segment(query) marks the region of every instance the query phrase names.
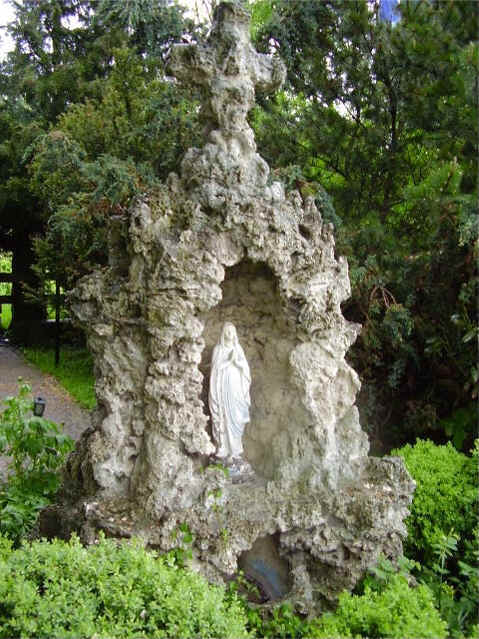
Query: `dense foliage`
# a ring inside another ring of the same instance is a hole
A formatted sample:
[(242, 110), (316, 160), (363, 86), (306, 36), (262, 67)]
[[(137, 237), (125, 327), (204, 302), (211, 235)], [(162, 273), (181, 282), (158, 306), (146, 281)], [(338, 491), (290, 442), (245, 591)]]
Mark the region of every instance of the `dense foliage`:
[(47, 299), (42, 294), (42, 285), (54, 280), (70, 286), (78, 276), (105, 262), (104, 231), (108, 217), (123, 211), (134, 194), (166, 176), (195, 136), (193, 101), (164, 77), (164, 59), (170, 44), (184, 37), (193, 37), (199, 28), (184, 17), (180, 7), (166, 2), (131, 1), (125, 4), (107, 0), (24, 0), (15, 4), (16, 16), (9, 29), (16, 47), (0, 65), (0, 230), (0, 249), (13, 251), (13, 269), (16, 280), (12, 334), (23, 342), (31, 341), (28, 322), (43, 317)]
[[(434, 604), (433, 594), (427, 586), (412, 587), (408, 582), (409, 573), (396, 569), (383, 561), (386, 570), (375, 570), (379, 577), (370, 574), (363, 582), (360, 593), (354, 594), (344, 592), (340, 596), (337, 608), (334, 612), (327, 612), (319, 617), (307, 619), (295, 613), (287, 603), (275, 608), (270, 612), (262, 615), (257, 611), (246, 606), (249, 629), (258, 637), (333, 639), (342, 639), (353, 637), (404, 639), (422, 638), (439, 639), (447, 636), (447, 624), (441, 618)], [(409, 563), (403, 559), (404, 565)]]
[(402, 456), (407, 468), (417, 484), (411, 509), (407, 522), (408, 537), (405, 543), (405, 552), (410, 558), (418, 561), (416, 575), (418, 579), (429, 586), (435, 597), (436, 603), (453, 636), (472, 636), (479, 616), (479, 535), (477, 478), (479, 445), (479, 439), (471, 457), (458, 452), (449, 442), (446, 446), (437, 446), (430, 441), (418, 440), (414, 446), (408, 445), (391, 453)]
[(107, 637), (202, 637), (246, 637), (245, 615), (238, 601), (230, 595), (226, 598), (224, 589), (210, 585), (196, 573), (178, 568), (173, 561), (148, 552), (138, 543), (119, 543), (101, 538), (96, 546), (85, 549), (75, 537), (68, 543), (62, 541), (26, 543), (19, 549), (13, 550), (7, 540), (0, 537), (0, 637)]
[(446, 446), (436, 446), (430, 441), (418, 440), (414, 446), (408, 445), (391, 453), (402, 456), (407, 468), (417, 483), (410, 515), (407, 520), (409, 535), (409, 540), (406, 549), (409, 556), (429, 565), (434, 554), (434, 547), (440, 536), (453, 532), (461, 538), (471, 539), (473, 530), (477, 524), (479, 500), (477, 488), (477, 456), (469, 457), (455, 450), (449, 442)]
[(60, 482), (60, 469), (73, 446), (72, 440), (61, 432), (60, 427), (54, 422), (32, 415), (33, 401), (29, 385), (21, 382), (18, 395), (2, 400), (3, 409), (0, 413), (0, 454), (10, 458), (6, 478), (0, 481), (0, 532), (7, 535), (16, 541), (26, 534), (35, 522), (39, 510), (49, 504), (59, 488)]
[(117, 637), (149, 636), (162, 637), (180, 636), (197, 637), (310, 637), (319, 639), (357, 637), (389, 637), (393, 639), (440, 639), (446, 636), (447, 627), (435, 607), (431, 590), (425, 585), (411, 587), (406, 576), (393, 570), (381, 573), (387, 578), (368, 578), (361, 594), (341, 594), (336, 612), (307, 620), (294, 613), (288, 605), (282, 605), (268, 614), (251, 608), (245, 599), (237, 595), (234, 586), (227, 589), (208, 585), (200, 576), (178, 565), (172, 555), (157, 557), (155, 553), (148, 552), (138, 543), (121, 543), (101, 538), (96, 546), (85, 549), (74, 536), (68, 544), (63, 541), (25, 543), (15, 551), (5, 538), (0, 537), (0, 637), (18, 636)]
[(313, 627), (312, 636), (319, 639), (357, 637), (381, 638), (385, 637), (410, 638), (417, 637), (435, 639), (446, 637), (447, 627), (435, 608), (431, 592), (426, 586), (410, 587), (405, 576), (396, 575), (389, 580), (388, 584), (379, 590), (372, 590), (367, 586), (363, 595), (352, 595), (344, 592), (340, 597), (336, 612), (323, 615)]
[[(400, 2), (400, 20), (393, 26), (378, 19), (378, 2), (259, 0), (255, 4), (255, 35), (262, 50), (276, 49), (288, 65), (288, 90), (270, 99), (263, 98), (252, 118), (261, 153), (304, 194), (316, 192), (324, 216), (335, 224), (339, 252), (348, 256), (352, 283), (352, 299), (343, 307), (347, 317), (364, 325), (361, 336), (350, 355), (364, 382), (362, 397), (363, 422), (368, 423), (373, 442), (381, 451), (423, 435), (442, 441), (451, 436), (459, 450), (471, 447), (475, 424), (473, 401), (477, 398), (476, 316), (477, 276), (477, 32), (479, 4), (472, 2)], [(318, 184), (327, 190), (335, 206), (334, 216)]]
[(141, 58), (131, 48), (114, 49), (115, 65), (98, 99), (90, 99), (84, 103), (72, 105), (58, 120), (55, 128), (37, 139), (30, 151), (31, 186), (42, 201), (48, 202), (53, 210), (45, 236), (36, 238), (38, 263), (43, 271), (55, 271), (61, 261), (61, 280), (69, 286), (81, 275), (106, 262), (106, 238), (108, 217), (125, 213), (134, 196), (151, 188), (177, 167), (185, 149), (197, 142), (198, 129), (193, 105), (176, 86), (158, 78), (159, 70), (146, 68)]

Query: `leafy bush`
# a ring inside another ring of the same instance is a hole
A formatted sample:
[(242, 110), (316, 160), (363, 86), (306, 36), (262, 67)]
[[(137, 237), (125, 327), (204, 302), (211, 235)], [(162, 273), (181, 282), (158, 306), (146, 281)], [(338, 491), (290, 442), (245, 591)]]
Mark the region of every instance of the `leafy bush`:
[(243, 597), (248, 620), (248, 627), (257, 637), (329, 639), (356, 637), (384, 637), (402, 639), (422, 637), (423, 638), (439, 639), (446, 636), (447, 625), (441, 618), (435, 607), (433, 594), (425, 584), (415, 588), (409, 585), (411, 568), (418, 567), (416, 563), (402, 556), (395, 566), (384, 558), (359, 585), (357, 594), (342, 593), (336, 611), (323, 614), (320, 618), (308, 619), (296, 614), (290, 604), (282, 604), (270, 611), (249, 607)]
[(374, 590), (367, 584), (363, 595), (352, 595), (345, 592), (340, 596), (338, 608), (334, 613), (327, 613), (311, 623), (311, 637), (326, 639), (352, 637), (383, 637), (403, 639), (408, 638), (440, 639), (446, 636), (446, 623), (442, 621), (434, 605), (432, 593), (426, 586), (422, 585), (415, 588), (410, 587), (405, 576), (398, 574), (390, 577), (385, 587)]
[(180, 568), (166, 557), (158, 558), (155, 553), (147, 552), (139, 542), (120, 543), (101, 537), (97, 545), (85, 549), (74, 536), (69, 543), (60, 540), (35, 542), (13, 551), (9, 542), (0, 537), (0, 638), (24, 636), (47, 637), (241, 637), (247, 636), (244, 612), (238, 600), (230, 594), (227, 599), (223, 588), (209, 585), (197, 574)]
[(476, 460), (459, 452), (449, 443), (444, 446), (438, 446), (428, 440), (417, 439), (415, 446), (407, 445), (400, 449), (395, 450), (390, 454), (402, 456), (407, 468), (417, 483), (410, 515), (407, 520), (409, 534), (405, 546), (407, 555), (432, 568), (435, 555), (435, 545), (442, 535), (448, 535), (453, 531), (462, 539), (472, 539), (472, 532), (477, 524), (477, 507), (478, 503), (477, 484), (477, 465)]
[(61, 432), (60, 426), (51, 421), (32, 415), (33, 402), (30, 385), (21, 382), (18, 395), (1, 401), (6, 408), (0, 415), (0, 454), (10, 457), (7, 479), (0, 483), (0, 531), (16, 540), (25, 534), (35, 521), (38, 511), (49, 503), (58, 489), (60, 481), (59, 471), (67, 455), (73, 449), (73, 441)]
[(309, 621), (302, 616), (295, 613), (294, 608), (289, 604), (285, 603), (275, 607), (271, 611), (267, 610), (261, 610), (247, 606), (246, 607), (248, 622), (248, 627), (255, 637), (293, 638), (311, 637), (311, 626)]
[(449, 535), (441, 535), (434, 545), (436, 560), (431, 568), (423, 567), (420, 578), (433, 592), (439, 612), (448, 625), (450, 636), (461, 638), (465, 636), (470, 637), (478, 637), (476, 628), (479, 611), (477, 595), (479, 591), (479, 553), (478, 542), (479, 529), (475, 530), (475, 543), (466, 541), (463, 559), (457, 561), (457, 577), (452, 574), (447, 565), (452, 557), (457, 557), (458, 553), (457, 543), (459, 537), (453, 533)]
[(306, 620), (295, 614), (289, 605), (278, 606), (267, 620), (261, 620), (258, 614), (248, 616), (258, 637), (269, 637), (335, 639), (354, 637), (384, 637), (402, 639), (412, 638), (439, 639), (446, 636), (447, 624), (442, 620), (434, 605), (433, 595), (427, 586), (423, 585), (415, 588), (410, 587), (406, 578), (402, 575), (396, 574), (390, 578), (385, 586), (375, 589), (366, 584), (363, 595), (355, 595), (345, 592), (340, 595), (338, 607), (334, 613), (326, 613), (317, 619)]
[(417, 484), (410, 515), (407, 520), (409, 535), (405, 546), (407, 554), (421, 561), (422, 565), (417, 577), (429, 587), (434, 595), (437, 607), (443, 619), (447, 622), (450, 635), (454, 637), (473, 636), (479, 611), (477, 596), (479, 585), (478, 561), (479, 557), (479, 533), (477, 515), (477, 466), (478, 442), (471, 458), (459, 452), (449, 443), (445, 446), (437, 446), (429, 441), (418, 440), (414, 446), (408, 445), (391, 453), (403, 456), (407, 467)]

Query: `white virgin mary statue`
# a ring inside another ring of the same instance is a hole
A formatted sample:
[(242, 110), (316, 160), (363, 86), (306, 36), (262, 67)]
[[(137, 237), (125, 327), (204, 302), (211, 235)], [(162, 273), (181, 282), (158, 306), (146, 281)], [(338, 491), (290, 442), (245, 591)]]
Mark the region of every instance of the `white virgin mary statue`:
[(249, 366), (238, 340), (236, 329), (233, 324), (226, 322), (223, 327), (220, 339), (213, 351), (209, 394), (209, 404), (212, 421), (212, 430), (214, 439), (217, 445), (217, 457), (231, 461), (240, 458), (243, 452), (242, 437), (245, 426), (249, 421), (250, 396), (249, 392), (251, 381)]

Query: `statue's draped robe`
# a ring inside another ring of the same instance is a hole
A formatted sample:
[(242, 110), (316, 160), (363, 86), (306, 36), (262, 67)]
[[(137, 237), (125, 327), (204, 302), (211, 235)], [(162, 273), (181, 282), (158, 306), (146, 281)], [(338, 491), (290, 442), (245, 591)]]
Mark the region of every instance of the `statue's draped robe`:
[(218, 446), (217, 457), (240, 457), (243, 451), (242, 437), (245, 424), (249, 422), (249, 414), (250, 400), (249, 391), (251, 380), (249, 367), (242, 348), (237, 341), (233, 346), (227, 346), (220, 343), (216, 345), (213, 352), (210, 385), (209, 404), (212, 418), (213, 436)]

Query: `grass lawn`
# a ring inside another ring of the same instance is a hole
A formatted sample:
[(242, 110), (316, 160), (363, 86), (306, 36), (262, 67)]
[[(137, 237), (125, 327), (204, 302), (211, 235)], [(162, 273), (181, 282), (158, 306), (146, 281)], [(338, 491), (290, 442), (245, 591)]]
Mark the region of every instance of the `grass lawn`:
[(93, 360), (89, 352), (84, 349), (66, 346), (61, 349), (59, 366), (55, 368), (54, 361), (54, 349), (24, 348), (23, 353), (26, 359), (41, 370), (54, 376), (59, 382), (76, 400), (82, 406), (87, 409), (95, 408), (96, 402), (94, 391)]

